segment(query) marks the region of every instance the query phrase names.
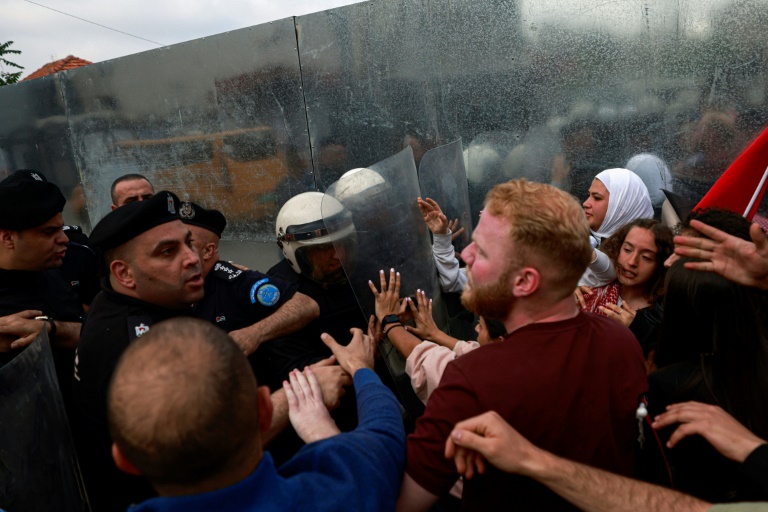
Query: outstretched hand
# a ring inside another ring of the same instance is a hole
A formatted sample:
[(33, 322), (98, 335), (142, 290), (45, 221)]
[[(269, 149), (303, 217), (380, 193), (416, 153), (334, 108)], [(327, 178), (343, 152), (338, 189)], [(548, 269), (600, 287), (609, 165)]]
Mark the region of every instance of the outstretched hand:
[(394, 269), (390, 269), (389, 281), (388, 284), (382, 269), (379, 274), (380, 280), (380, 292), (376, 287), (371, 280), (368, 283), (369, 287), (374, 295), (375, 299), (375, 313), (380, 323), (386, 315), (397, 314), (401, 311), (400, 296), (400, 290), (401, 280), (400, 273), (395, 271)]
[(323, 401), (328, 410), (332, 410), (338, 407), (342, 396), (346, 395), (346, 387), (353, 385), (351, 376), (338, 364), (334, 355), (310, 365), (316, 377), (322, 392)]
[(341, 432), (331, 417), (323, 402), (323, 394), (318, 381), (312, 369), (307, 366), (303, 373), (294, 369), (289, 375), (289, 381), (284, 381), (283, 385), (289, 406), (289, 419), (299, 437), (306, 443), (310, 443), (328, 438)]
[(526, 475), (527, 465), (536, 460), (543, 452), (528, 441), (513, 428), (496, 412), (491, 411), (458, 423), (446, 441), (445, 458), (453, 458), (458, 472), (470, 480), (475, 474), (483, 474), (486, 469), (486, 461), (502, 471)]
[(420, 197), (416, 199), (424, 220), (430, 230), (434, 234), (447, 234), (449, 229), (449, 223), (447, 217), (445, 216), (437, 202), (430, 198), (423, 199)]
[(714, 272), (730, 280), (743, 285), (757, 287), (763, 289), (768, 289), (768, 240), (759, 225), (755, 223), (750, 228), (750, 242), (728, 234), (699, 221), (694, 220), (690, 222), (690, 227), (700, 232), (709, 238), (678, 236), (674, 238), (676, 254), (699, 259), (705, 261), (684, 263), (686, 268), (697, 270)]
[(416, 305), (414, 305), (412, 300), (408, 299), (408, 306), (413, 316), (415, 323), (415, 327), (407, 326), (405, 327), (407, 331), (424, 340), (433, 340), (437, 337), (440, 330), (436, 324), (433, 317), (432, 300), (427, 298), (424, 290), (417, 290), (415, 297), (416, 299)]
[(719, 407), (696, 402), (686, 402), (668, 406), (667, 411), (657, 416), (652, 426), (657, 429), (678, 423), (680, 424), (670, 437), (667, 446), (671, 449), (684, 438), (690, 435), (701, 435), (721, 454), (741, 464), (754, 449), (766, 442), (755, 435), (735, 419)]
[(330, 349), (336, 357), (340, 365), (352, 378), (358, 369), (364, 368), (373, 369), (374, 365), (374, 357), (376, 345), (376, 340), (367, 335), (363, 334), (362, 330), (357, 328), (353, 328), (349, 330), (353, 336), (351, 341), (347, 346), (343, 346), (337, 343), (333, 337), (326, 333), (321, 334), (321, 339)]

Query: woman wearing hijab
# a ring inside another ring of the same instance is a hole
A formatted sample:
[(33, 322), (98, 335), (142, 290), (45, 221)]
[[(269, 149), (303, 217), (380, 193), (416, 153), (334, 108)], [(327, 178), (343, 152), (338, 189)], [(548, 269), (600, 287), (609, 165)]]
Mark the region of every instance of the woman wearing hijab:
[(608, 238), (618, 229), (636, 219), (653, 217), (653, 210), (648, 190), (639, 176), (627, 169), (615, 168), (602, 171), (595, 177), (589, 190), (588, 198), (583, 204), (591, 232), (591, 239), (594, 250), (592, 261), (580, 280), (579, 285), (593, 287), (606, 285), (616, 279), (616, 273), (610, 258), (598, 249), (603, 240)]

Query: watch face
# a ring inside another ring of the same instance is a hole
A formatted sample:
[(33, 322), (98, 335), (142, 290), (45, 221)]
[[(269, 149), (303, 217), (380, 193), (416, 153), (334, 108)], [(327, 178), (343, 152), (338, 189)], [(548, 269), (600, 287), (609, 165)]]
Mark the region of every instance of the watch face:
[(399, 323), (399, 318), (396, 314), (392, 314), (384, 317), (383, 322), (382, 320), (382, 325), (385, 326), (392, 323)]

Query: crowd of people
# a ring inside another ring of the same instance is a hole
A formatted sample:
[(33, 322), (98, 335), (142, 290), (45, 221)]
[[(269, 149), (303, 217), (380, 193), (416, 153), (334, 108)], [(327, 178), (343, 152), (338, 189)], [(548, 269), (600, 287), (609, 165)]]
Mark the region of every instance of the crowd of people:
[[(726, 209), (696, 210), (671, 227), (654, 218), (651, 194), (639, 176), (627, 169), (608, 169), (595, 176), (584, 204), (555, 186), (516, 179), (491, 188), (469, 245), (458, 255), (450, 243), (460, 229), (431, 198), (417, 200), (433, 245), (434, 264), (442, 291), (425, 289), (403, 298), (408, 277), (394, 267), (369, 275), (375, 313), (367, 319), (344, 272), (354, 263), (354, 223), (341, 203), (320, 192), (303, 193), (285, 202), (277, 218), (276, 237), (284, 259), (264, 273), (225, 260), (218, 253), (227, 222), (223, 213), (154, 188), (143, 175), (124, 175), (112, 184), (112, 209), (88, 235), (63, 223), (64, 196), (40, 171), (19, 170), (0, 183), (0, 364), (5, 366), (45, 332), (49, 341), (90, 508), (95, 511), (248, 510), (496, 510), (515, 506), (523, 510), (730, 510), (737, 501), (749, 510), (767, 509), (768, 483), (768, 238), (759, 226)], [(476, 315), (477, 339), (457, 340), (438, 325), (429, 293), (460, 293), (463, 306)], [(416, 421), (397, 386), (407, 380), (425, 411)], [(385, 344), (403, 355), (400, 373), (379, 351)]]

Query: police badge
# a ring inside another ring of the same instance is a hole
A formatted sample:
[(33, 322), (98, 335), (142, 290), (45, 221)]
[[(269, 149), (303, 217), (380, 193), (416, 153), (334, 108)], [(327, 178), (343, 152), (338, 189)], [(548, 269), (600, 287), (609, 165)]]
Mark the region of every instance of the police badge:
[(188, 201), (184, 201), (179, 210), (179, 214), (183, 220), (184, 219), (189, 220), (195, 218), (195, 211), (193, 205)]

